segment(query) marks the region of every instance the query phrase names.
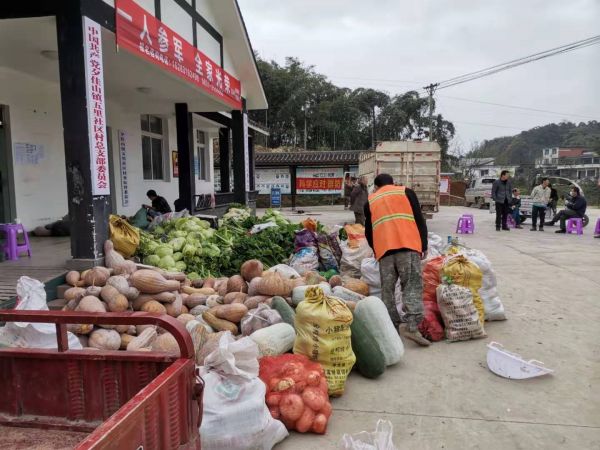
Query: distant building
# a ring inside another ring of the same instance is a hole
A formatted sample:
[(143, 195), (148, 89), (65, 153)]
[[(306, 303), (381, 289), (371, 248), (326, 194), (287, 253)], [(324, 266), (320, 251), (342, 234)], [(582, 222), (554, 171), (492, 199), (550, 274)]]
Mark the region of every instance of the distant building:
[(541, 169), (544, 173), (579, 180), (597, 180), (600, 176), (600, 156), (595, 152), (583, 147), (553, 147), (553, 148), (543, 148), (541, 158), (536, 161), (536, 168)]
[(485, 177), (494, 177), (499, 176), (502, 170), (508, 170), (514, 177), (516, 169), (520, 166), (514, 165), (496, 165), (495, 158), (464, 158), (459, 161), (458, 171), (466, 178), (470, 180)]

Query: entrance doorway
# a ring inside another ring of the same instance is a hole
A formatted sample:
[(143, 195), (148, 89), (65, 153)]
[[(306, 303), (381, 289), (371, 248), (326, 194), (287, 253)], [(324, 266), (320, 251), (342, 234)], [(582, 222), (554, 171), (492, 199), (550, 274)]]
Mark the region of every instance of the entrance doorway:
[(0, 223), (5, 223), (12, 222), (15, 218), (16, 213), (15, 209), (14, 184), (13, 175), (12, 152), (10, 137), (8, 106), (4, 105), (0, 105)]

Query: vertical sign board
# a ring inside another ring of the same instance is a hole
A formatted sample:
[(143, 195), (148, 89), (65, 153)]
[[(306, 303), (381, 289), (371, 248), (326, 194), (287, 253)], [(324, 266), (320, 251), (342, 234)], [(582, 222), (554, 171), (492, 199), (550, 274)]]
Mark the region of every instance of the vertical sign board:
[(84, 48), (86, 83), (86, 95), (91, 172), (92, 178), (92, 196), (103, 196), (110, 195), (108, 152), (106, 133), (105, 101), (104, 90), (101, 26), (84, 15), (83, 20)]
[(271, 192), (270, 199), (271, 199), (270, 204), (273, 209), (273, 207), (280, 208), (281, 206), (281, 189), (279, 188), (271, 188)]
[(177, 179), (179, 176), (178, 154), (178, 150), (172, 150), (171, 153), (172, 172), (172, 176)]
[(120, 155), (121, 182), (122, 202), (122, 207), (127, 207), (129, 204), (128, 179), (127, 172), (126, 147), (126, 133), (122, 130), (118, 130), (119, 155)]
[(245, 175), (245, 188), (246, 192), (250, 192), (250, 171), (249, 150), (248, 137), (249, 139), (248, 130), (248, 117), (246, 111), (242, 112), (243, 120), (243, 135), (244, 153)]
[(450, 192), (450, 178), (446, 176), (442, 176), (440, 179), (439, 190), (441, 194), (449, 194)]
[(215, 62), (174, 31), (134, 2), (133, 0), (116, 0), (115, 4), (116, 14), (116, 39), (117, 45), (170, 72), (231, 106), (234, 109), (241, 109), (241, 86), (240, 81), (225, 71)]

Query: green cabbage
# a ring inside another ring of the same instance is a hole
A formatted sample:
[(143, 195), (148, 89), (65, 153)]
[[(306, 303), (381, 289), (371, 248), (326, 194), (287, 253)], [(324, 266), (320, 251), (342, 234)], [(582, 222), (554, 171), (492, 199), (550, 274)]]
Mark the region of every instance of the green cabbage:
[(175, 262), (181, 261), (183, 259), (183, 255), (182, 252), (177, 252), (173, 254), (173, 258)]
[(158, 266), (158, 265), (160, 261), (160, 257), (158, 255), (152, 254), (154, 255), (149, 255), (144, 258), (143, 261), (146, 265)]
[(162, 258), (166, 256), (172, 256), (173, 254), (173, 250), (170, 246), (166, 245), (162, 244), (164, 245), (161, 245), (156, 249), (155, 254)]
[(158, 264), (158, 267), (163, 269), (168, 270), (175, 267), (176, 263), (174, 260), (172, 256), (165, 256), (160, 259), (160, 260)]
[(179, 262), (175, 262), (175, 267), (177, 270), (178, 271), (182, 272), (186, 270), (187, 266), (184, 261), (177, 261)]
[(180, 251), (183, 247), (186, 241), (186, 239), (182, 237), (177, 238), (173, 239), (167, 243), (170, 245), (174, 252), (176, 252)]

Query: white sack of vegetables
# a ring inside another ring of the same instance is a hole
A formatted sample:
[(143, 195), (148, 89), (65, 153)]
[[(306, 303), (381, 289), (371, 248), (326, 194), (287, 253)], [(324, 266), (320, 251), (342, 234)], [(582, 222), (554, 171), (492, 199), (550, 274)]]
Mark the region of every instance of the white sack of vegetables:
[(265, 403), (266, 386), (258, 377), (259, 370), (257, 345), (248, 336), (237, 341), (227, 331), (220, 339), (218, 348), (206, 357), (200, 371), (205, 384), (204, 391), (204, 410), (200, 431), (202, 448), (206, 450), (234, 450), (257, 449), (270, 450), (273, 446), (287, 437), (288, 433), (284, 425), (280, 421), (273, 419)]

